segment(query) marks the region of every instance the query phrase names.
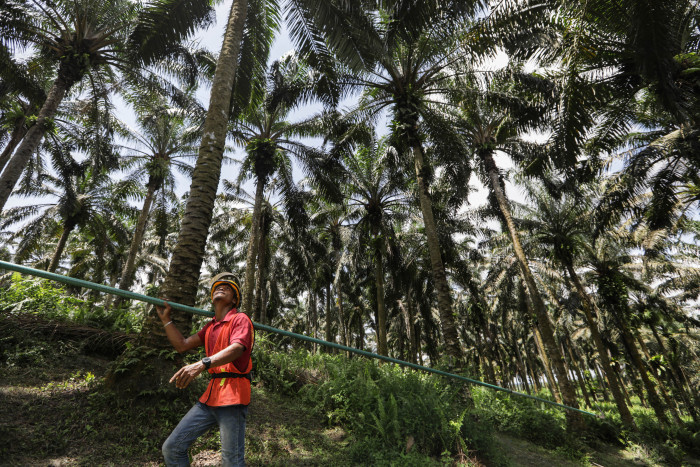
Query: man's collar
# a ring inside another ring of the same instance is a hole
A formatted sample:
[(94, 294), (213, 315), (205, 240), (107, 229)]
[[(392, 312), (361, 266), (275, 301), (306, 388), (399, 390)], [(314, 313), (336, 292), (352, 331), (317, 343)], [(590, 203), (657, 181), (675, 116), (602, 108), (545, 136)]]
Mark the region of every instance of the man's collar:
[(214, 322), (225, 322), (230, 321), (237, 312), (237, 310), (235, 307), (228, 311), (224, 318), (220, 321), (217, 320), (216, 317), (213, 318)]

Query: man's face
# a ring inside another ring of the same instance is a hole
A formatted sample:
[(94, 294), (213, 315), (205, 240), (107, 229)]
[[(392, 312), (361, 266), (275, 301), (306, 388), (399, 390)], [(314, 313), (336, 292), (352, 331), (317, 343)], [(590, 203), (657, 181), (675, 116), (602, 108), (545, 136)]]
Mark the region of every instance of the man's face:
[(213, 298), (213, 302), (216, 302), (218, 300), (223, 300), (225, 304), (227, 302), (233, 305), (235, 294), (233, 288), (227, 284), (218, 284), (214, 289)]

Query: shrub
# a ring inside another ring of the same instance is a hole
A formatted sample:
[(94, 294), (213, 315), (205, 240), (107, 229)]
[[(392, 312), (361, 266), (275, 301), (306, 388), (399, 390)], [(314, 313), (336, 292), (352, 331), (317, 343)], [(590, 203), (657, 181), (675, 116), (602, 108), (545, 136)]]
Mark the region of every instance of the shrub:
[(466, 406), (462, 397), (463, 386), (447, 384), (445, 380), (389, 364), (381, 364), (363, 359), (347, 359), (344, 355), (312, 354), (303, 350), (289, 353), (276, 352), (272, 343), (264, 338), (258, 338), (255, 351), (255, 378), (267, 387), (289, 393), (299, 393), (308, 404), (331, 424), (342, 424), (350, 430), (356, 441), (352, 450), (355, 462), (379, 465), (424, 465), (444, 456), (465, 456), (469, 453), (475, 453), (495, 465), (501, 462), (492, 444), (491, 423), (475, 416), (472, 408)]
[(103, 307), (69, 294), (64, 287), (52, 281), (36, 278), (26, 278), (15, 272), (9, 280), (9, 286), (0, 288), (0, 310), (12, 313), (31, 313), (51, 320), (70, 321), (110, 330), (117, 330), (125, 332), (135, 332), (139, 330), (143, 320), (142, 314), (137, 306), (133, 312), (128, 309), (116, 309), (108, 310)]
[(534, 443), (550, 448), (561, 446), (567, 443), (567, 438), (564, 426), (564, 413), (559, 409), (552, 409), (545, 404), (521, 397), (502, 392), (497, 392), (483, 388), (476, 388), (473, 392), (478, 412), (485, 419), (493, 423), (497, 429), (528, 440)]
[(85, 305), (85, 301), (72, 297), (65, 292), (64, 288), (52, 282), (41, 279), (33, 279), (23, 278), (19, 273), (14, 273), (11, 277), (9, 286), (0, 288), (0, 309), (14, 313), (24, 312), (43, 315), (48, 318), (72, 319), (75, 315), (79, 313), (80, 307)]

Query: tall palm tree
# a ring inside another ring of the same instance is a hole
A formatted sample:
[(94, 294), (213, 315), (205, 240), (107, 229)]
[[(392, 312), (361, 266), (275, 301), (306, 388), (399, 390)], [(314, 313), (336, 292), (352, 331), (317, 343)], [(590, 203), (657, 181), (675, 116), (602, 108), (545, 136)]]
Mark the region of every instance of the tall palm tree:
[(14, 5), (22, 11), (23, 17), (11, 17), (0, 26), (8, 32), (3, 41), (26, 46), (33, 45), (37, 47), (41, 57), (55, 65), (56, 76), (38, 115), (35, 124), (29, 129), (0, 177), (0, 209), (4, 206), (29, 159), (36, 150), (50, 122), (67, 92), (86, 75), (101, 70), (107, 71), (112, 67), (119, 68), (126, 64), (124, 56), (120, 54), (119, 44), (124, 42), (135, 18), (136, 5), (127, 1), (103, 2), (84, 0), (67, 0), (58, 2), (33, 2)]
[[(473, 148), (476, 161), (476, 172), (489, 190), (489, 199), (503, 226), (509, 235), (522, 277), (526, 285), (536, 319), (537, 327), (547, 354), (547, 358), (551, 360), (555, 376), (562, 393), (564, 404), (577, 407), (575, 391), (569, 380), (564, 358), (556, 341), (546, 305), (530, 267), (505, 191), (505, 181), (495, 159), (496, 151), (518, 161), (523, 161), (532, 153), (537, 154), (537, 145), (525, 143), (519, 136), (527, 130), (537, 130), (543, 126), (547, 110), (544, 105), (527, 101), (514, 92), (514, 81), (529, 81), (530, 98), (543, 84), (532, 78), (527, 80), (516, 70), (507, 70), (497, 74), (484, 90), (465, 79), (457, 79), (458, 91), (461, 96), (461, 130)], [(631, 421), (631, 414), (628, 419), (623, 416), (626, 422)]]
[[(0, 145), (4, 143), (4, 147), (0, 155), (0, 174), (7, 164), (15, 150), (26, 134), (31, 123), (32, 118), (38, 111), (36, 103), (45, 100), (46, 96), (43, 90), (36, 82), (23, 76), (19, 84), (11, 81), (19, 81), (19, 78), (13, 80), (0, 78), (0, 91), (4, 96), (0, 102)], [(22, 67), (21, 71), (26, 72)]]
[(347, 219), (355, 231), (362, 251), (370, 250), (373, 257), (375, 271), (374, 276), (376, 291), (377, 315), (377, 334), (378, 354), (388, 356), (387, 335), (388, 324), (385, 300), (385, 281), (384, 262), (387, 256), (396, 255), (395, 236), (394, 225), (396, 220), (405, 214), (408, 200), (404, 195), (400, 180), (390, 177), (386, 161), (388, 147), (385, 142), (375, 141), (372, 146), (361, 148), (352, 155), (344, 158), (348, 180), (346, 184), (348, 203), (348, 211)]
[[(187, 14), (179, 16), (177, 21), (161, 21), (175, 2), (168, 0), (142, 5), (127, 1), (101, 2), (93, 0), (71, 0), (49, 1), (39, 0), (34, 2), (9, 3), (4, 6), (4, 13), (0, 21), (0, 48), (13, 52), (19, 48), (33, 47), (36, 51), (36, 65), (54, 70), (55, 77), (32, 126), (28, 130), (0, 178), (0, 210), (4, 206), (27, 163), (37, 149), (61, 102), (72, 88), (89, 76), (88, 84), (102, 86), (118, 74), (126, 77), (136, 75), (143, 65), (150, 64), (172, 53), (173, 45), (181, 40), (208, 19), (212, 7), (206, 2), (189, 2)], [(158, 41), (149, 41), (143, 34), (159, 36)], [(167, 34), (160, 34), (166, 29)]]
[[(239, 263), (245, 263), (247, 257), (252, 233), (253, 213), (256, 200), (239, 186), (225, 179), (223, 183), (224, 191), (220, 196), (221, 204), (221, 212), (212, 226), (210, 241), (219, 252), (216, 258), (208, 259), (207, 266), (213, 276), (217, 270), (237, 271), (241, 277), (245, 274), (240, 268)], [(257, 245), (257, 261), (253, 268), (255, 272), (255, 288), (253, 292), (254, 299), (251, 303), (251, 317), (253, 321), (267, 323), (266, 302), (263, 297), (274, 281), (269, 274), (277, 248), (273, 244), (281, 243), (279, 238), (270, 238), (270, 235), (279, 236), (286, 221), (280, 210), (281, 200), (273, 204), (268, 197), (263, 199), (259, 217), (259, 232)], [(230, 239), (236, 239), (235, 243)]]
[[(340, 335), (340, 342), (350, 346), (350, 336), (348, 326), (348, 315), (343, 308), (346, 302), (344, 295), (348, 290), (349, 264), (352, 259), (348, 249), (351, 242), (352, 233), (346, 219), (347, 213), (347, 199), (343, 198), (340, 203), (334, 203), (321, 196), (313, 196), (306, 205), (310, 212), (310, 228), (306, 234), (314, 241), (303, 240), (307, 245), (307, 254), (312, 260), (314, 267), (314, 274), (310, 277), (310, 281), (313, 285), (312, 290), (315, 295), (315, 290), (325, 286), (326, 298), (324, 332), (326, 341), (335, 342), (334, 324), (333, 315), (337, 322), (337, 330)], [(333, 309), (333, 302), (337, 303), (337, 309)], [(330, 298), (335, 292), (335, 299)]]
[[(0, 173), (1, 173), (17, 146), (24, 137), (31, 123), (31, 117), (39, 111), (37, 104), (46, 101), (46, 94), (43, 83), (46, 79), (46, 69), (34, 60), (22, 60), (13, 55), (13, 48), (8, 46), (5, 41), (0, 41), (0, 95), (4, 96), (0, 100), (0, 143), (5, 145), (0, 157)], [(21, 21), (23, 12), (16, 5), (8, 6), (2, 10), (5, 16), (0, 23), (0, 28), (3, 36), (11, 34), (10, 24)]]
[(614, 370), (608, 357), (608, 351), (601, 336), (600, 329), (595, 317), (601, 315), (587, 291), (576, 270), (576, 262), (580, 260), (582, 253), (587, 247), (587, 235), (591, 234), (590, 208), (583, 199), (564, 195), (558, 200), (542, 191), (533, 188), (530, 195), (536, 204), (530, 220), (532, 224), (534, 240), (549, 252), (550, 258), (561, 264), (572, 283), (578, 297), (602, 366), (623, 422), (629, 426), (634, 427), (634, 421), (625, 401)]
[(364, 122), (378, 118), (383, 109), (391, 108), (393, 135), (401, 154), (407, 156), (405, 169), (415, 181), (423, 219), (437, 294), (438, 306), (447, 355), (458, 363), (462, 356), (452, 308), (452, 299), (442, 256), (430, 193), (431, 164), (426, 158), (424, 136), (431, 138), (433, 154), (449, 155), (464, 151), (459, 145), (460, 137), (451, 130), (451, 124), (440, 114), (446, 103), (437, 96), (446, 92), (445, 81), (456, 58), (464, 55), (465, 50), (459, 50), (460, 40), (466, 36), (457, 27), (464, 25), (464, 18), (474, 18), (484, 3), (479, 1), (459, 2), (420, 2), (416, 1), (364, 2), (357, 3), (305, 1), (295, 1), (296, 10), (290, 13), (292, 24), (290, 34), (299, 45), (301, 52), (311, 54), (322, 67), (331, 51), (352, 71), (342, 79), (349, 88), (366, 91), (352, 115)]
[(133, 282), (136, 269), (136, 257), (142, 244), (148, 219), (151, 215), (151, 207), (159, 191), (166, 190), (172, 198), (175, 184), (173, 171), (176, 170), (187, 176), (191, 175), (192, 166), (186, 161), (195, 157), (193, 143), (200, 138), (199, 127), (194, 123), (189, 125), (185, 109), (169, 107), (162, 102), (149, 102), (144, 104), (136, 102), (139, 113), (137, 117), (141, 128), (141, 132), (131, 131), (124, 135), (136, 146), (124, 148), (129, 152), (121, 157), (122, 170), (129, 171), (127, 179), (139, 182), (146, 178), (146, 191), (127, 256), (122, 269), (118, 287), (124, 290), (129, 290)]
[[(251, 91), (251, 84), (256, 80), (264, 66), (279, 20), (277, 3), (273, 0), (233, 0), (228, 17), (221, 50), (218, 58), (196, 163), (192, 175), (192, 183), (175, 249), (172, 256), (168, 273), (160, 290), (161, 296), (177, 302), (190, 305), (194, 303), (217, 191), (219, 184), (224, 150), (234, 91), (238, 105), (245, 106)], [(160, 336), (164, 333), (153, 318), (146, 332)], [(187, 324), (190, 318), (189, 314), (179, 313), (173, 316), (175, 321)]]
[(294, 157), (319, 184), (325, 193), (338, 191), (328, 177), (333, 168), (332, 162), (320, 151), (301, 142), (299, 137), (320, 136), (321, 127), (316, 117), (293, 123), (288, 121), (291, 112), (318, 94), (319, 78), (323, 78), (297, 59), (296, 55), (290, 54), (272, 63), (266, 82), (266, 88), (259, 101), (253, 101), (234, 126), (231, 134), (239, 144), (245, 145), (246, 153), (238, 178), (239, 184), (249, 177), (254, 176), (256, 180), (256, 189), (242, 298), (242, 310), (250, 314), (255, 283), (255, 264), (257, 256), (257, 246), (260, 242), (260, 219), (264, 193), (269, 180), (274, 179), (274, 188), (279, 191), (290, 215), (299, 217), (303, 210), (299, 204), (300, 195), (292, 176), (290, 155)]
[[(648, 285), (658, 275), (680, 275), (692, 274), (694, 268), (679, 262), (667, 260), (660, 255), (656, 258), (641, 258), (629, 253), (636, 246), (631, 235), (624, 230), (618, 230), (598, 237), (592, 247), (587, 250), (586, 259), (591, 268), (590, 274), (595, 282), (600, 296), (601, 308), (611, 314), (615, 324), (620, 331), (633, 365), (637, 368), (648, 395), (649, 403), (658, 413), (663, 414), (663, 408), (657, 394), (657, 388), (664, 394), (664, 382), (656, 378), (656, 383), (648, 373), (652, 362), (649, 358), (644, 358), (635, 341), (646, 347), (643, 340), (639, 339), (638, 332), (642, 324), (641, 315), (634, 314), (634, 302), (654, 303), (653, 308), (659, 311), (663, 310), (673, 318), (682, 321), (686, 318), (660, 293)], [(680, 379), (676, 378), (681, 399), (693, 416), (697, 418), (696, 410), (685, 392)], [(681, 423), (676, 413), (672, 410), (677, 423)], [(645, 271), (642, 274), (642, 264)]]
[(113, 183), (105, 171), (93, 171), (88, 163), (77, 163), (62, 153), (54, 154), (58, 171), (56, 175), (43, 174), (29, 186), (19, 191), (18, 195), (50, 197), (55, 197), (55, 202), (15, 207), (6, 211), (4, 225), (10, 225), (35, 216), (16, 233), (21, 238), (16, 252), (17, 260), (21, 261), (39, 243), (45, 241), (46, 237), (59, 237), (53, 254), (47, 268), (48, 272), (54, 272), (58, 267), (70, 235), (77, 228), (88, 228), (99, 234), (112, 227), (119, 228), (120, 221), (117, 214), (127, 215), (130, 211), (125, 202), (127, 197), (134, 191), (135, 187), (127, 182)]

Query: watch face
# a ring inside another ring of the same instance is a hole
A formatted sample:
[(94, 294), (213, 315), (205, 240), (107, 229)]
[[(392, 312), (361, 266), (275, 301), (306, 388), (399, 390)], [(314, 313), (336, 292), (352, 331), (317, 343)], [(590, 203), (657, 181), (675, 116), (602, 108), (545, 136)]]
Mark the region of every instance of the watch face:
[(208, 357), (206, 357), (202, 359), (202, 363), (204, 364), (208, 370), (211, 364), (211, 359)]

